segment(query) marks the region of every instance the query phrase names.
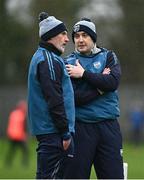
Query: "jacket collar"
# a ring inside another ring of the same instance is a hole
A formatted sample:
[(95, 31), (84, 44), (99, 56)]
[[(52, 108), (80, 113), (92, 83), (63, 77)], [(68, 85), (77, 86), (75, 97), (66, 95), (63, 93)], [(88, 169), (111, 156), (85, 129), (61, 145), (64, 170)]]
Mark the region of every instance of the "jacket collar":
[(59, 56), (63, 53), (61, 52), (52, 44), (48, 43), (44, 41), (40, 41), (39, 44), (39, 46), (48, 50), (48, 51), (52, 51), (54, 53)]

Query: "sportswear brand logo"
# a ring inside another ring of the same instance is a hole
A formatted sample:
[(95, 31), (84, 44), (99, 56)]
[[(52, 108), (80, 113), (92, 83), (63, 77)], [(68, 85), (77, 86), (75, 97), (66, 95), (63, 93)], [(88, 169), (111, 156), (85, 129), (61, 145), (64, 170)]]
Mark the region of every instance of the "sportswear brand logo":
[(80, 29), (80, 25), (78, 24), (79, 25), (75, 25), (73, 29), (74, 32), (78, 32)]
[(120, 154), (122, 157), (123, 153), (123, 149), (120, 149)]
[(73, 158), (74, 156), (75, 155), (69, 154), (66, 156)]

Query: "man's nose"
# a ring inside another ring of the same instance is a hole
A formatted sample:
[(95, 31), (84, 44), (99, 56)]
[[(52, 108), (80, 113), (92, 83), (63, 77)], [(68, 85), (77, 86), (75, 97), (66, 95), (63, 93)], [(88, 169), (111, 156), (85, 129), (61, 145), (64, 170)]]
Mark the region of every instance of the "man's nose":
[(69, 42), (69, 40), (68, 36), (66, 36), (65, 41), (68, 42)]
[(81, 35), (79, 38), (79, 41), (83, 41), (83, 37)]

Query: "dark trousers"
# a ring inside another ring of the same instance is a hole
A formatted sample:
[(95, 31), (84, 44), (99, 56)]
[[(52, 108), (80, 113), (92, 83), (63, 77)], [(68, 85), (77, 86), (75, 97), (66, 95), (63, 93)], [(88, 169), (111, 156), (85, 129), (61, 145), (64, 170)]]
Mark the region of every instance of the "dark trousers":
[(37, 138), (38, 142), (37, 155), (37, 168), (36, 179), (62, 179), (63, 177), (64, 160), (70, 155), (72, 157), (73, 157), (72, 153), (71, 155), (69, 154), (73, 152), (73, 139), (67, 151), (64, 151), (62, 144), (62, 140), (59, 134), (50, 134), (48, 135), (38, 135)]
[(93, 164), (96, 172), (96, 174), (98, 179), (123, 179), (123, 160), (121, 155), (122, 149), (122, 139), (119, 125), (117, 121), (118, 120), (106, 120), (108, 121), (103, 121), (96, 123), (87, 123), (77, 122), (76, 125), (76, 133), (74, 138), (75, 148), (75, 155), (73, 159), (71, 159), (71, 162), (67, 164), (64, 175), (65, 180), (66, 179), (88, 179), (90, 178), (91, 168)]

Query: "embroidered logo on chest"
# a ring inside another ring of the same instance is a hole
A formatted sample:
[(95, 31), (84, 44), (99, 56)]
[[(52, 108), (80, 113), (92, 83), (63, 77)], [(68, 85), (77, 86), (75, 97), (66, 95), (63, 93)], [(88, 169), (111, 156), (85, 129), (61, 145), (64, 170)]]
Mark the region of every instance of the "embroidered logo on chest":
[(98, 62), (94, 62), (93, 65), (96, 69), (99, 69), (101, 66), (101, 62), (99, 60)]

